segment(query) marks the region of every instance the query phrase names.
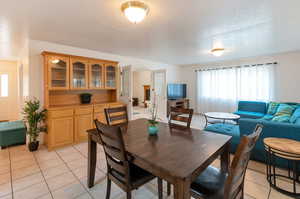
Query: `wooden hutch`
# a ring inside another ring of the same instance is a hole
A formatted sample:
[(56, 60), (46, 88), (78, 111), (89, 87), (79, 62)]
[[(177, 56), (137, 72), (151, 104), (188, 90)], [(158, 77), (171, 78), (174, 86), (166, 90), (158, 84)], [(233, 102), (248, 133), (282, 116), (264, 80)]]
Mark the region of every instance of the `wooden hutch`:
[[(44, 101), (45, 107), (48, 111), (47, 122), (48, 130), (45, 137), (45, 143), (49, 150), (59, 147), (76, 143), (87, 140), (87, 135), (86, 130), (94, 127), (93, 119), (97, 119), (106, 123), (104, 108), (124, 105), (118, 102), (119, 80), (119, 73), (118, 62), (70, 55), (51, 52), (43, 52), (44, 60)], [(82, 93), (88, 93), (92, 94), (92, 99), (90, 104), (86, 105), (81, 104), (79, 95)]]

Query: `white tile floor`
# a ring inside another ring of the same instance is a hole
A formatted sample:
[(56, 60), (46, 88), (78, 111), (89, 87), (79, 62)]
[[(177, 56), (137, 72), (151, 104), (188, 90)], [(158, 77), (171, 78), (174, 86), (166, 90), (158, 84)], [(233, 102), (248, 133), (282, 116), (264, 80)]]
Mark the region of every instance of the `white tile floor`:
[[(37, 152), (32, 153), (28, 151), (26, 146), (22, 146), (10, 147), (0, 151), (0, 199), (92, 199), (104, 199), (106, 188), (106, 177), (105, 179), (106, 163), (102, 147), (98, 145), (97, 164), (95, 186), (90, 189), (86, 187), (87, 177), (87, 143), (78, 144), (49, 152), (43, 145)], [(269, 186), (266, 180), (265, 171), (265, 165), (261, 163), (250, 161), (245, 182), (245, 199), (264, 199), (268, 198), (269, 190)], [(150, 199), (157, 198), (157, 192), (156, 179), (139, 189), (133, 193), (133, 198), (138, 199)], [(123, 191), (113, 184), (112, 188), (111, 199), (125, 199), (126, 197)], [(271, 188), (270, 199), (287, 199), (288, 197), (279, 193)], [(200, 116), (195, 116), (192, 123), (193, 127), (199, 127), (203, 126), (203, 121)], [(282, 181), (283, 186), (290, 186), (290, 182)], [(220, 165), (217, 159), (214, 163), (215, 166)], [(163, 197), (167, 198), (165, 192)], [(163, 190), (166, 191), (166, 186)]]

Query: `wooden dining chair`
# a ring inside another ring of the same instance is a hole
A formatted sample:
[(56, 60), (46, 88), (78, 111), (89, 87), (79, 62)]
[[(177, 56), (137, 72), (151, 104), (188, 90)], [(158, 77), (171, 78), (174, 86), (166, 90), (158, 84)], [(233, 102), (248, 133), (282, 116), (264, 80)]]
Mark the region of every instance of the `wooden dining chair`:
[(119, 107), (107, 108), (104, 109), (107, 123), (109, 125), (116, 125), (129, 122), (128, 121), (128, 117), (127, 106), (123, 106)]
[[(169, 124), (171, 126), (176, 126), (190, 128), (190, 126), (193, 114), (193, 109), (189, 109), (173, 107), (170, 107)], [(185, 124), (178, 124), (179, 122)], [(174, 121), (177, 121), (175, 124)]]
[[(123, 138), (122, 133), (122, 128), (119, 126), (111, 126), (101, 123), (97, 120), (95, 120), (95, 124), (105, 153), (107, 165), (107, 184), (106, 199), (110, 199), (111, 185), (111, 180), (116, 184), (123, 190), (127, 193), (127, 199), (131, 199), (131, 194), (132, 190), (136, 189), (155, 178), (152, 174), (141, 168), (135, 165), (131, 162), (132, 158), (126, 152)], [(162, 190), (163, 192), (162, 184), (162, 180), (158, 177), (158, 193), (159, 199), (162, 199)]]
[(191, 184), (191, 194), (194, 198), (199, 199), (243, 199), (244, 195), (244, 180), (248, 163), (250, 158), (251, 153), (261, 133), (263, 126), (258, 124), (252, 134), (247, 136), (242, 137), (241, 141), (238, 147), (228, 173), (224, 173), (218, 169), (214, 167), (210, 166), (198, 176), (196, 180)]

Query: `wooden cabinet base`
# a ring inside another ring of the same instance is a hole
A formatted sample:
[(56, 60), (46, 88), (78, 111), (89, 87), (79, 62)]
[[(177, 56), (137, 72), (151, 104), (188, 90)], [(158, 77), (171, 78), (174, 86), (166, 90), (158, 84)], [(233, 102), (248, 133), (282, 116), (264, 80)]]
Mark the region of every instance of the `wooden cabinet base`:
[(74, 121), (73, 116), (69, 117), (53, 118), (52, 118), (48, 120), (48, 126), (47, 141), (47, 145), (49, 150), (60, 147), (72, 144), (74, 139), (72, 138), (74, 137), (73, 132), (73, 125)]
[(51, 150), (62, 147), (82, 142), (87, 141), (87, 130), (90, 129), (95, 128), (94, 123), (94, 119), (98, 119), (101, 123), (106, 123), (106, 120), (104, 112), (104, 108), (111, 107), (121, 106), (124, 104), (115, 102), (111, 103), (92, 105), (79, 105), (74, 107), (66, 108), (57, 108), (48, 110), (48, 119), (47, 117), (48, 132), (45, 136), (45, 143), (50, 151)]

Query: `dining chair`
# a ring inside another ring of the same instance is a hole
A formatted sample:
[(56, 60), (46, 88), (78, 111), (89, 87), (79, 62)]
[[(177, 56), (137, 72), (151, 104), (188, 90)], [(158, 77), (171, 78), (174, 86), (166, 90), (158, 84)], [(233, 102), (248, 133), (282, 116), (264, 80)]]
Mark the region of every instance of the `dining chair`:
[[(95, 120), (95, 125), (103, 147), (105, 153), (107, 166), (107, 182), (106, 199), (110, 199), (111, 185), (111, 181), (112, 181), (127, 193), (127, 199), (131, 199), (131, 192), (136, 189), (155, 178), (152, 174), (141, 168), (137, 166), (131, 162), (133, 158), (128, 154), (126, 152), (123, 138), (122, 133), (122, 128), (119, 126), (111, 126), (101, 123), (97, 120)], [(162, 190), (163, 192), (162, 184), (162, 180), (158, 177), (158, 193), (159, 199), (162, 199)]]
[(106, 120), (108, 125), (116, 125), (129, 122), (128, 121), (128, 117), (127, 106), (122, 106), (120, 107), (105, 108), (105, 110), (104, 108)]
[[(168, 122), (170, 127), (181, 128), (190, 128), (190, 126), (193, 114), (193, 109), (187, 109), (179, 107), (170, 107), (169, 119)], [(171, 193), (171, 185), (168, 181), (167, 183), (167, 194), (170, 195)], [(176, 121), (176, 123), (173, 122)]]
[(247, 136), (243, 136), (239, 145), (236, 152), (230, 168), (229, 173), (225, 173), (218, 169), (212, 166), (210, 166), (203, 171), (191, 185), (191, 194), (194, 198), (199, 199), (237, 199), (244, 199), (244, 180), (247, 168), (251, 153), (261, 133), (263, 126), (259, 123), (252, 134)]
[[(190, 128), (190, 126), (193, 114), (193, 109), (189, 109), (173, 107), (170, 107), (170, 110), (169, 121), (168, 121), (170, 126), (174, 126)], [(176, 121), (176, 123), (173, 122)], [(181, 124), (182, 123), (184, 124)]]

